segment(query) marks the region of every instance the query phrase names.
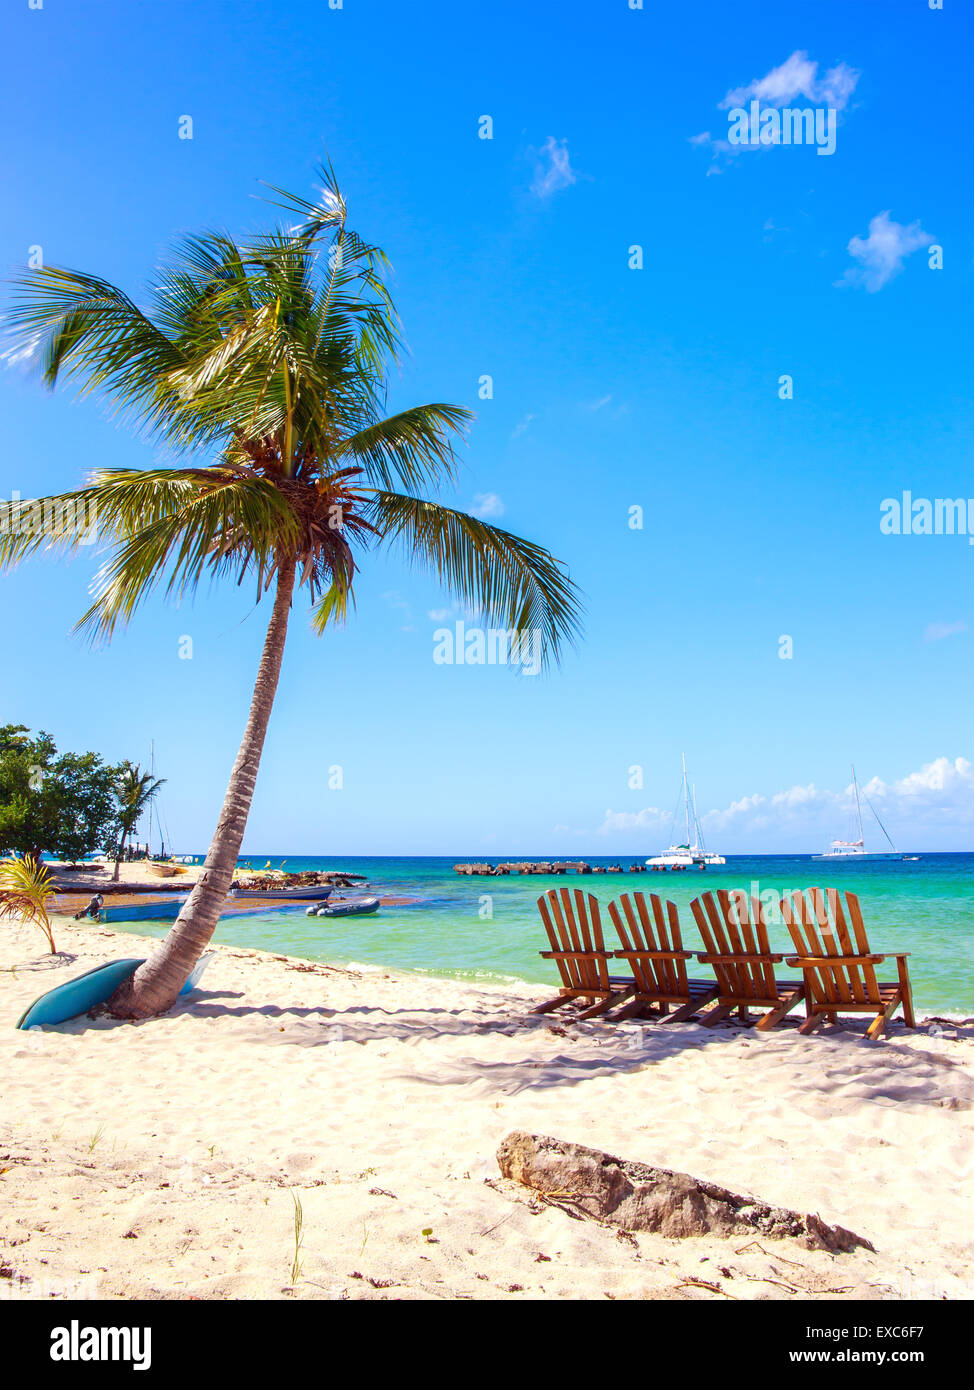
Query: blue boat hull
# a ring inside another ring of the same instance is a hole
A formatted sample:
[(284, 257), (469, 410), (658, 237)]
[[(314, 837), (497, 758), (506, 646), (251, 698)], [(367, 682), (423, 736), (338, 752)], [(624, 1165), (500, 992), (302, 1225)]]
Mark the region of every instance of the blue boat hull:
[(24, 1029), (39, 1026), (52, 1026), (68, 1021), (107, 1001), (115, 991), (143, 962), (142, 958), (119, 960), (97, 967), (48, 991), (32, 1003), (18, 1021), (17, 1028)]
[[(17, 1022), (16, 1027), (22, 1029), (43, 1026), (54, 1026), (86, 1013), (98, 1005), (106, 1002), (120, 985), (144, 962), (144, 958), (126, 958), (99, 966), (48, 991), (32, 1003)], [(215, 953), (211, 952), (200, 958), (180, 991), (180, 996), (190, 993), (195, 987)]]

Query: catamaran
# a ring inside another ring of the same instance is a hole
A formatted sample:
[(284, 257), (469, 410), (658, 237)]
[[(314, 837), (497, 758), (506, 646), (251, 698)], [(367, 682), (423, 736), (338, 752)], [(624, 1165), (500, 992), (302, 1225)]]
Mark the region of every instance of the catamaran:
[[(685, 842), (672, 845), (664, 852), (645, 861), (647, 867), (658, 870), (679, 870), (691, 868), (704, 869), (709, 866), (722, 865), (726, 863), (725, 857), (706, 849), (697, 814), (695, 795), (695, 787), (691, 787), (688, 781), (685, 752), (682, 757), (683, 775), (681, 797), (683, 805), (685, 824)], [(675, 827), (678, 811), (674, 816)]]
[(871, 803), (866, 799), (869, 807), (890, 847), (890, 851), (869, 851), (865, 849), (860, 792), (854, 766), (852, 770), (853, 789), (855, 796), (858, 840), (833, 840), (826, 851), (821, 854), (811, 856), (816, 861), (853, 861), (857, 862), (900, 861), (909, 858), (898, 851)]

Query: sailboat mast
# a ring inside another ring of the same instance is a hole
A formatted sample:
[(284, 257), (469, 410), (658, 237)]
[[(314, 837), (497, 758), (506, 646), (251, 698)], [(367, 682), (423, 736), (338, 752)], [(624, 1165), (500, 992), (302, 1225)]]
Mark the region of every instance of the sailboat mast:
[[(152, 851), (152, 834), (153, 806), (151, 798), (149, 804), (149, 823), (147, 839), (147, 857), (151, 859)], [(154, 777), (154, 739), (150, 741), (150, 775)]]
[(884, 836), (889, 844), (891, 849), (896, 853), (896, 847), (889, 834), (885, 826), (868, 797), (867, 795), (865, 798), (868, 806), (877, 822)]
[(685, 806), (686, 828), (686, 844), (689, 849), (691, 843), (690, 830), (690, 803), (687, 777), (685, 751), (682, 756), (683, 778), (683, 790)]
[(859, 834), (859, 843), (864, 845), (864, 838), (862, 822), (861, 808), (858, 785), (855, 772), (854, 765), (852, 767), (852, 776), (855, 795), (857, 808), (857, 814)]

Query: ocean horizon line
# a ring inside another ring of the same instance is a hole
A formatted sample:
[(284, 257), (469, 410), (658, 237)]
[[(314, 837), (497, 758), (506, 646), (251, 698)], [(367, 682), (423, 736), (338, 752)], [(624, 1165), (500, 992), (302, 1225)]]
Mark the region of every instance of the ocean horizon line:
[[(548, 853), (538, 854), (481, 852), (477, 854), (458, 854), (453, 852), (431, 853), (385, 853), (329, 851), (325, 852), (256, 850), (241, 852), (237, 859), (324, 859), (347, 858), (379, 860), (428, 859), (434, 860), (451, 859), (458, 863), (470, 863), (492, 861), (534, 863), (538, 862), (575, 863), (607, 859), (617, 863), (623, 859), (645, 861), (655, 853), (647, 850), (586, 853), (567, 855)], [(813, 858), (823, 852), (819, 848), (806, 850), (721, 852), (728, 861), (738, 859), (768, 859)], [(919, 854), (929, 858), (974, 855), (974, 848), (949, 850), (937, 850), (909, 847), (902, 850), (897, 849), (896, 854)], [(196, 852), (187, 850), (176, 853), (192, 854), (196, 857), (204, 857), (205, 851)]]

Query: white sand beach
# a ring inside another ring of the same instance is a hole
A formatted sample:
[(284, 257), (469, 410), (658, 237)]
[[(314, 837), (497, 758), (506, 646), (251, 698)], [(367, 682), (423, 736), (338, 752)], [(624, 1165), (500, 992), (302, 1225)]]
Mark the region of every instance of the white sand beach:
[[(99, 1298), (497, 1299), (574, 1298), (757, 1299), (970, 1298), (974, 1292), (970, 1199), (974, 1149), (974, 1027), (893, 1029), (877, 1046), (861, 1042), (862, 1019), (845, 1031), (800, 1039), (790, 1023), (765, 1036), (737, 1026), (574, 1023), (566, 1016), (526, 1017), (537, 988), (493, 988), (366, 968), (343, 969), (221, 946), (196, 992), (163, 1017), (136, 1025), (83, 1017), (55, 1030), (17, 1031), (12, 1025), (27, 1003), (57, 981), (151, 944), (133, 936), (57, 918), (54, 935), (66, 957), (41, 957), (39, 934), (10, 922), (0, 932), (0, 1191), (0, 1294), (31, 1297), (81, 1293)], [(515, 1128), (542, 1133), (690, 1174), (843, 1224), (876, 1246), (841, 1256), (804, 1249), (792, 1240), (674, 1239), (621, 1233), (500, 1178), (494, 1154), (501, 1139)], [(296, 1197), (303, 1216), (298, 1272), (294, 1270)]]

